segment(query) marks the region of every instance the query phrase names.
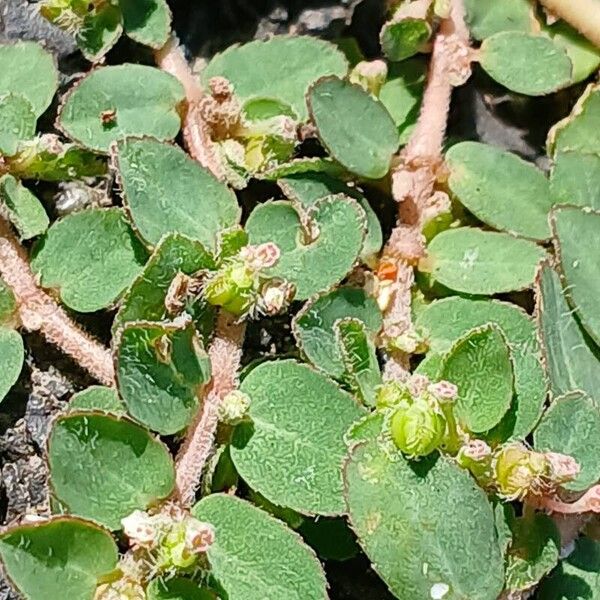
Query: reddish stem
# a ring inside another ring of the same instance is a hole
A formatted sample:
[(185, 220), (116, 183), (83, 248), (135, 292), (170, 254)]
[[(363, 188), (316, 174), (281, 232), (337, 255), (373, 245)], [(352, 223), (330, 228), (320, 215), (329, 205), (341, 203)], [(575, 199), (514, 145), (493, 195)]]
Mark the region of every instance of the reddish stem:
[(13, 292), (17, 301), (20, 321), (24, 328), (31, 331), (39, 331), (48, 341), (62, 350), (99, 381), (110, 386), (114, 385), (114, 368), (111, 354), (107, 349), (84, 332), (71, 320), (63, 309), (45, 292), (38, 287), (28, 262), (26, 253), (12, 233), (9, 226), (0, 218), (0, 276)]
[(220, 311), (217, 322), (215, 337), (209, 348), (208, 353), (211, 361), (212, 375), (211, 381), (203, 391), (201, 406), (187, 433), (176, 460), (176, 488), (180, 502), (185, 506), (190, 506), (194, 500), (196, 490), (200, 482), (204, 467), (212, 449), (218, 424), (218, 412), (222, 399), (230, 392), (238, 387), (238, 372), (242, 354), (241, 347), (245, 331), (245, 324), (236, 322), (235, 317), (224, 311)]

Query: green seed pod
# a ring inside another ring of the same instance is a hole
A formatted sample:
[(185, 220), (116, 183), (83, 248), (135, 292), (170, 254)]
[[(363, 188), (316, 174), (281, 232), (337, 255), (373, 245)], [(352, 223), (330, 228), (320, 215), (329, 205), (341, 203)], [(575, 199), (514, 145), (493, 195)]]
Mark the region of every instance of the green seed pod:
[(493, 460), (493, 475), (499, 495), (509, 500), (522, 499), (530, 492), (536, 493), (549, 473), (549, 463), (544, 454), (528, 450), (523, 444), (516, 443), (505, 446), (498, 451)]
[(239, 316), (246, 312), (253, 302), (255, 294), (254, 292), (255, 278), (254, 273), (243, 264), (237, 263), (230, 263), (216, 273), (217, 274), (208, 281), (204, 289), (204, 297), (208, 303), (217, 306), (221, 306), (233, 314)]
[(398, 409), (393, 416), (391, 422), (391, 434), (394, 442), (399, 449), (410, 457), (426, 456), (435, 450), (442, 443), (446, 427), (446, 422), (442, 414), (423, 400), (417, 399), (412, 405)]

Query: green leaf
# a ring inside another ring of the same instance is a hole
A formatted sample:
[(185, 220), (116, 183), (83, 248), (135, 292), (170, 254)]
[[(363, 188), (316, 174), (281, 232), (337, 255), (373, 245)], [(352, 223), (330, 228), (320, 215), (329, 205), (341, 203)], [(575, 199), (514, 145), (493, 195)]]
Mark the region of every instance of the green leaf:
[(241, 212), (233, 192), (179, 148), (169, 144), (163, 144), (151, 139), (127, 139), (116, 144), (115, 161), (123, 191), (125, 204), (135, 227), (148, 245), (156, 245), (164, 234), (176, 232), (201, 242), (207, 248), (214, 249), (219, 232), (238, 223)]
[(432, 34), (432, 28), (426, 19), (408, 17), (397, 21), (392, 20), (384, 24), (380, 34), (380, 42), (383, 52), (390, 61), (402, 61), (424, 50)]
[(77, 33), (76, 38), (78, 47), (82, 52), (86, 59), (92, 62), (97, 62), (114, 46), (120, 37), (123, 31), (122, 20), (122, 14), (118, 7), (110, 3), (104, 3), (104, 5), (95, 6), (93, 11), (84, 17), (83, 24)]
[(555, 124), (549, 132), (547, 142), (547, 153), (552, 156), (558, 152), (572, 151), (587, 154), (600, 154), (600, 141), (595, 133), (600, 126), (600, 85), (590, 84), (575, 104), (569, 116)]
[(158, 49), (165, 45), (168, 40), (171, 28), (171, 12), (166, 0), (119, 0), (119, 6), (122, 12), (125, 32), (132, 39), (142, 44)]
[(420, 269), (430, 271), (437, 281), (451, 289), (463, 293), (488, 295), (530, 288), (534, 279), (536, 266), (546, 255), (543, 249), (529, 241), (516, 238), (508, 234), (492, 232), (466, 227), (443, 231), (432, 239), (428, 247), (428, 257), (420, 264)]
[(352, 397), (341, 389), (329, 378), (294, 360), (277, 360), (259, 365), (248, 374), (241, 384), (241, 390), (251, 397), (249, 415), (253, 426), (238, 428), (231, 449), (231, 457), (239, 473), (249, 486), (277, 505), (291, 508), (304, 514), (340, 515), (344, 512), (342, 481), (340, 466), (346, 451), (344, 435), (352, 423), (362, 416), (362, 411)]
[(207, 357), (191, 323), (182, 328), (174, 324), (142, 322), (126, 323), (119, 336), (116, 349), (117, 380), (120, 394), (132, 416), (151, 429), (165, 435), (176, 433), (186, 427), (195, 413), (198, 405), (198, 392), (210, 377), (210, 369)]
[(178, 134), (181, 123), (177, 108), (184, 98), (184, 88), (173, 76), (156, 68), (134, 64), (123, 64), (95, 69), (71, 88), (64, 97), (58, 116), (57, 124), (68, 137), (89, 149), (107, 153), (112, 142), (131, 135), (151, 136), (159, 140), (171, 140)]
[(350, 318), (357, 319), (365, 323), (367, 329), (373, 337), (378, 333), (382, 326), (382, 316), (375, 300), (366, 294), (363, 289), (347, 287), (341, 287), (308, 302), (294, 318), (292, 328), (297, 343), (300, 349), (316, 368), (337, 379), (341, 379), (345, 371), (345, 367), (342, 352), (337, 340), (334, 325), (339, 319)]
[(351, 172), (366, 178), (377, 179), (386, 175), (389, 170), (391, 159), (399, 144), (398, 132), (394, 122), (384, 105), (375, 99), (360, 87), (334, 77), (319, 79), (309, 90), (307, 100), (311, 117), (315, 124), (319, 138), (331, 156)]
[(167, 447), (150, 435), (147, 430), (128, 420), (112, 415), (82, 411), (60, 416), (54, 423), (48, 442), (48, 457), (52, 489), (59, 501), (63, 503), (71, 513), (96, 521), (114, 530), (121, 529), (121, 519), (137, 509), (144, 509), (166, 497), (173, 491), (175, 474), (172, 459)]
[(451, 192), (469, 211), (486, 224), (498, 229), (537, 240), (544, 240), (550, 238), (550, 228), (548, 222), (548, 214), (555, 201), (550, 193), (549, 183), (543, 172), (530, 163), (524, 161), (516, 155), (486, 144), (468, 141), (459, 143), (451, 147), (446, 154), (446, 163), (450, 169), (449, 185)]
[(11, 528), (0, 534), (0, 552), (6, 575), (28, 600), (92, 599), (99, 582), (117, 567), (118, 549), (109, 532), (93, 523), (72, 517), (62, 516), (43, 521)]
[(547, 515), (540, 513), (534, 513), (533, 515), (520, 518), (513, 523), (513, 540), (507, 556), (506, 577), (506, 589), (513, 591), (526, 590), (536, 584), (558, 564), (560, 545), (560, 534), (553, 520)]
[(549, 577), (542, 581), (538, 591), (538, 600), (600, 600), (600, 543), (585, 537), (581, 537), (575, 541), (575, 549), (569, 556), (561, 560), (558, 567)]
[(15, 383), (19, 377), (23, 365), (24, 357), (24, 348), (23, 341), (19, 333), (11, 329), (0, 327), (0, 401), (4, 398)]
[(492, 508), (483, 492), (469, 474), (445, 458), (435, 455), (419, 462), (409, 462), (399, 453), (391, 456), (374, 441), (355, 445), (345, 466), (346, 496), (351, 524), (365, 552), (372, 562), (375, 569), (398, 598), (443, 598), (447, 600), (496, 600), (504, 584), (502, 558), (496, 536)]
[(369, 406), (375, 406), (375, 393), (377, 386), (381, 385), (382, 379), (374, 343), (370, 339), (368, 330), (363, 322), (358, 319), (350, 318), (344, 318), (334, 323), (334, 328), (345, 366), (345, 373), (342, 379), (353, 393), (365, 404)]
[(347, 174), (346, 170), (339, 164), (328, 157), (300, 157), (285, 163), (276, 165), (266, 169), (260, 173), (256, 174), (257, 178), (271, 181), (275, 181), (288, 176), (310, 172), (329, 174), (332, 177), (341, 177)]
[(72, 396), (68, 406), (69, 412), (86, 410), (107, 412), (118, 416), (122, 416), (126, 415), (126, 408), (115, 389), (102, 386), (90, 386)]
[(278, 180), (279, 185), (289, 199), (296, 201), (308, 208), (324, 197), (334, 194), (344, 194), (356, 200), (364, 210), (367, 218), (367, 231), (361, 254), (361, 258), (367, 262), (372, 259), (380, 251), (383, 244), (383, 236), (379, 219), (367, 200), (362, 193), (354, 187), (349, 186), (325, 173), (310, 172), (286, 176)]
[(561, 270), (565, 278), (565, 292), (581, 323), (588, 333), (596, 343), (600, 345), (600, 315), (598, 311), (598, 300), (600, 293), (600, 212), (594, 212), (590, 209), (573, 207), (559, 207), (552, 212), (552, 224), (555, 237), (556, 250), (559, 257)]
[(0, 45), (0, 96), (11, 93), (24, 96), (29, 102), (36, 117), (40, 116), (49, 106), (58, 86), (58, 72), (54, 57), (37, 43), (29, 41), (20, 41), (13, 44)]
[(53, 223), (41, 243), (32, 263), (32, 268), (41, 278), (41, 286), (58, 289), (62, 301), (72, 309), (81, 312), (92, 312), (112, 305), (139, 273), (146, 258), (145, 251), (129, 226), (121, 209), (112, 208), (108, 209), (93, 209), (71, 214)]
[(536, 282), (536, 310), (546, 369), (552, 394), (557, 397), (575, 390), (582, 390), (599, 402), (598, 388), (600, 363), (590, 348), (564, 296), (558, 275), (548, 265), (544, 265), (538, 274)]
[(17, 303), (14, 295), (12, 291), (0, 277), (0, 326), (4, 324), (11, 323), (14, 319), (17, 308)]
[(313, 552), (303, 543), (299, 535), (290, 530), (283, 523), (245, 501), (229, 495), (213, 494), (201, 500), (191, 511), (196, 518), (211, 523), (215, 528), (215, 542), (207, 551), (211, 572), (226, 592), (228, 600), (327, 600), (326, 581), (321, 567)]
[(495, 34), (505, 31), (514, 31), (529, 32), (533, 30), (535, 21), (531, 4), (528, 0), (503, 0), (499, 2), (495, 0), (465, 0), (465, 20), (473, 37), (478, 40), (482, 40)]
[(576, 479), (563, 485), (564, 488), (575, 491), (585, 491), (600, 480), (600, 410), (599, 405), (582, 392), (575, 391), (556, 398), (544, 414), (534, 433), (535, 450), (557, 452), (571, 456), (579, 463), (581, 471)]
[(233, 84), (236, 96), (243, 101), (256, 97), (269, 97), (283, 102), (291, 107), (301, 120), (306, 120), (307, 114), (305, 96), (308, 86), (321, 77), (329, 75), (345, 76), (349, 66), (343, 54), (331, 43), (310, 36), (276, 36), (266, 41), (254, 41), (240, 46), (234, 45), (213, 57), (202, 73), (202, 81), (206, 88), (209, 78), (222, 75)]
[(146, 590), (146, 594), (147, 600), (216, 600), (216, 596), (211, 592), (207, 590), (199, 588), (197, 584), (191, 580), (180, 577), (176, 577), (168, 579), (154, 579), (149, 585)]
[(479, 61), (484, 70), (496, 81), (510, 90), (515, 92), (532, 96), (538, 96), (548, 94), (571, 84), (573, 66), (565, 50), (545, 36), (516, 31), (503, 31), (485, 39), (480, 48)]
[(298, 530), (307, 544), (311, 546), (323, 560), (331, 560), (342, 561), (347, 560), (357, 555), (360, 550), (358, 546), (354, 535), (344, 518), (326, 518), (320, 517), (316, 519), (305, 519)]
[(356, 262), (363, 245), (366, 225), (364, 212), (355, 200), (342, 196), (329, 196), (318, 201), (305, 213), (306, 219), (310, 224), (311, 231), (306, 231), (300, 212), (301, 208), (287, 201), (266, 202), (256, 207), (248, 218), (245, 226), (251, 244), (274, 242), (279, 248), (282, 254), (277, 264), (267, 271), (268, 276), (284, 278), (296, 286), (296, 299), (301, 300), (328, 289), (342, 280), (350, 271)]
[(10, 174), (7, 174), (0, 178), (0, 198), (3, 202), (7, 212), (11, 221), (18, 231), (22, 240), (27, 240), (42, 234), (47, 230), (49, 223), (49, 219), (42, 204), (32, 193)]
[(407, 143), (417, 122), (426, 78), (427, 65), (426, 61), (419, 59), (412, 59), (390, 66), (387, 80), (382, 87), (379, 94), (379, 99), (388, 111), (395, 123), (399, 133), (401, 145)]
[(487, 432), (500, 422), (510, 406), (513, 394), (513, 372), (507, 340), (499, 327), (493, 323), (471, 330), (456, 342), (444, 359), (440, 378), (454, 383), (459, 388), (454, 411), (458, 420), (470, 431), (477, 433)]
[(591, 75), (600, 65), (600, 51), (597, 47), (564, 21), (559, 20), (554, 23), (543, 27), (543, 32), (551, 37), (554, 43), (565, 50), (573, 65), (572, 83), (579, 83)]
[(0, 95), (0, 155), (12, 156), (17, 153), (19, 142), (23, 140), (29, 140), (34, 137), (36, 126), (36, 118), (31, 105), (25, 97), (19, 94), (10, 93), (5, 95)]
[(600, 156), (595, 154), (584, 154), (577, 152), (558, 152), (555, 156), (550, 178), (550, 186), (552, 195), (554, 199), (554, 204), (568, 204), (580, 206), (588, 206), (596, 210), (600, 210)]
[(18, 153), (7, 160), (10, 172), (21, 179), (31, 179), (55, 182), (60, 181), (70, 181), (87, 177), (95, 177), (105, 175), (107, 170), (105, 161), (94, 153), (82, 149), (73, 144), (64, 144), (54, 135), (44, 135), (29, 142), (24, 142), (20, 144)]
[(504, 302), (484, 300), (472, 300), (454, 296), (432, 302), (417, 317), (415, 327), (427, 337), (430, 348), (427, 358), (444, 354), (462, 337), (471, 329), (492, 323), (499, 327), (507, 340), (514, 372), (515, 397), (507, 418), (515, 416), (509, 436), (518, 439), (524, 439), (531, 431), (539, 419), (546, 394), (546, 385), (544, 371), (542, 366), (535, 324), (532, 318), (516, 305)]
[(202, 244), (180, 234), (174, 233), (166, 236), (161, 239), (140, 275), (136, 278), (125, 295), (113, 324), (113, 331), (128, 321), (161, 321), (169, 317), (165, 304), (170, 285), (177, 274), (181, 273), (192, 275), (203, 269), (212, 269), (216, 268), (213, 257), (207, 252)]

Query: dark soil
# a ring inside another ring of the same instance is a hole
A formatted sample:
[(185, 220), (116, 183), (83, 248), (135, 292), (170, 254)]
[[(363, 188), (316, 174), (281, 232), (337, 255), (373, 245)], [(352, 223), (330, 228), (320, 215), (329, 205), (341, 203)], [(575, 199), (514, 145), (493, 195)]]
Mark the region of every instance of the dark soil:
[[(367, 58), (379, 55), (378, 34), (385, 17), (384, 0), (221, 0), (214, 2), (171, 0), (175, 30), (191, 59), (208, 57), (232, 44), (283, 33), (316, 35), (329, 39), (344, 36), (355, 36)], [(48, 514), (48, 498), (45, 463), (42, 457), (49, 420), (61, 410), (72, 393), (89, 385), (92, 381), (70, 361), (48, 346), (37, 335), (26, 335), (28, 358), (19, 381), (0, 407), (0, 519), (7, 524), (27, 513)], [(577, 88), (535, 100), (507, 93), (480, 71), (476, 71), (469, 83), (458, 90), (453, 101), (449, 129), (449, 139), (476, 139), (509, 149), (547, 169), (544, 146), (547, 131), (552, 124), (567, 114), (582, 88)], [(0, 40), (29, 39), (41, 41), (57, 55), (65, 85), (74, 74), (89, 67), (76, 50), (73, 40), (40, 18), (34, 0), (0, 0)], [(332, 600), (394, 600), (363, 555), (344, 562), (329, 561), (326, 565)], [(292, 354), (296, 352), (290, 332), (290, 316), (250, 323), (245, 346), (245, 364), (276, 354)], [(149, 53), (123, 39), (107, 56), (108, 63), (130, 60), (152, 62)], [(239, 195), (245, 212), (258, 202), (278, 194), (276, 186), (257, 182)], [(103, 314), (78, 319), (87, 329), (106, 342), (110, 335), (110, 319)], [(392, 204), (377, 191), (367, 189), (366, 194), (382, 216), (385, 228), (391, 229), (394, 211)], [(14, 600), (18, 598), (0, 577), (0, 600)], [(39, 194), (44, 198), (52, 195), (58, 190), (40, 185)], [(50, 118), (41, 124), (51, 130)]]

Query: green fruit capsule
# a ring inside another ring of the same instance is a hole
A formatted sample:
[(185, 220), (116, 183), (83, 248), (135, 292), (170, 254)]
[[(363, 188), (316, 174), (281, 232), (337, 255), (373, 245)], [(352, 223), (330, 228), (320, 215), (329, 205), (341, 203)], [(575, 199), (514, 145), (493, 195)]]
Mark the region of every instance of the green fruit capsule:
[(443, 415), (425, 401), (417, 399), (412, 405), (398, 409), (393, 416), (391, 422), (391, 435), (396, 446), (409, 457), (421, 457), (429, 454), (439, 447), (443, 439), (446, 427), (446, 422)]
[(509, 500), (522, 499), (529, 493), (536, 493), (550, 472), (550, 465), (544, 454), (531, 451), (522, 444), (516, 443), (502, 447), (494, 458), (494, 470), (493, 475), (499, 495)]
[(213, 277), (208, 281), (204, 289), (204, 297), (208, 303), (217, 306), (221, 306), (233, 314), (239, 316), (245, 312), (252, 303), (254, 295), (253, 292), (255, 280), (254, 273), (243, 264), (230, 264), (223, 268)]

